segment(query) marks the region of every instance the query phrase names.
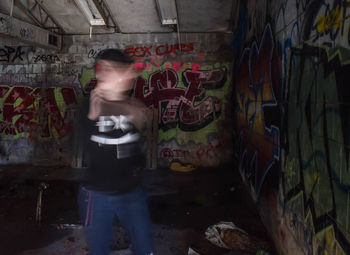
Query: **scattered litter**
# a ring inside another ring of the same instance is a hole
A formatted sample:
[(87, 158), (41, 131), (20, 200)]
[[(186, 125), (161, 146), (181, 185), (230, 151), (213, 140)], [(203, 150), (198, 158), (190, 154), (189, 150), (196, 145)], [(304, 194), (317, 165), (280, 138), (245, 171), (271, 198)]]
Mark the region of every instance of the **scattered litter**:
[(38, 198), (37, 198), (36, 215), (36, 220), (39, 224), (41, 223), (41, 219), (42, 203), (42, 199), (44, 191), (49, 187), (49, 185), (43, 182), (41, 183), (40, 183), (38, 188), (39, 190)]
[(201, 255), (195, 251), (190, 247), (189, 247), (188, 251), (188, 255)]
[(188, 172), (192, 171), (196, 169), (196, 167), (190, 164), (183, 164), (179, 162), (175, 161), (170, 164), (170, 169), (175, 171), (184, 172)]
[(83, 253), (83, 254), (87, 254), (88, 252), (88, 248), (86, 247), (85, 247), (81, 248), (81, 249)]
[(220, 222), (207, 228), (206, 232), (205, 230), (205, 235), (206, 239), (215, 245), (216, 245), (223, 248), (230, 249), (231, 249), (223, 240), (226, 230), (235, 230), (240, 232), (243, 234), (248, 235), (245, 231), (235, 226), (235, 224), (231, 222)]
[(220, 223), (208, 227), (205, 233), (206, 239), (215, 245), (223, 248), (230, 249), (240, 250), (252, 253), (256, 253), (259, 250), (267, 250), (267, 251), (271, 249), (269, 243), (256, 237), (249, 235), (243, 230), (237, 227), (234, 223), (230, 222), (218, 222)]
[(75, 242), (75, 238), (74, 237), (70, 237), (66, 239), (65, 242), (66, 244), (70, 244)]
[(82, 227), (82, 225), (80, 224), (52, 224), (52, 226), (56, 227), (58, 229), (81, 229)]

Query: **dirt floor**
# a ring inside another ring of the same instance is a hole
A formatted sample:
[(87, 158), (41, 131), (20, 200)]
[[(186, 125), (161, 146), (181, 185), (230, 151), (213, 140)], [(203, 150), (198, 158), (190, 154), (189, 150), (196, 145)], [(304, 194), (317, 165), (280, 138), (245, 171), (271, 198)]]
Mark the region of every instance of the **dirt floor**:
[[(257, 240), (267, 243), (272, 246), (252, 201), (246, 192), (236, 169), (232, 166), (217, 168), (203, 168), (187, 173), (177, 172), (167, 169), (145, 170), (144, 175), (145, 185), (147, 189), (152, 220), (156, 255), (184, 255), (191, 254), (191, 249), (201, 255), (232, 255), (265, 254), (257, 252), (258, 248), (254, 247), (227, 249), (221, 248), (205, 239), (205, 232), (208, 227), (219, 222), (232, 222)], [(65, 167), (21, 166), (7, 166), (2, 168), (0, 180), (0, 255), (51, 255), (86, 254), (87, 250), (81, 225), (78, 218), (77, 201), (76, 201), (79, 177), (84, 169), (73, 169)], [(131, 255), (127, 238), (122, 227), (116, 221), (113, 249), (112, 255)], [(40, 224), (36, 219), (36, 210), (39, 188), (44, 183), (47, 187), (43, 194)], [(269, 254), (275, 254), (274, 249), (270, 247)]]

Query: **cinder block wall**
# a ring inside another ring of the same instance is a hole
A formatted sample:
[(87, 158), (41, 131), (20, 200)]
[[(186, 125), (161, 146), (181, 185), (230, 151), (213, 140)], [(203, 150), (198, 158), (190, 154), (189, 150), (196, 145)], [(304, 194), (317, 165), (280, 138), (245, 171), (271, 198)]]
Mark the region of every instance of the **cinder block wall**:
[(63, 164), (76, 164), (78, 156), (75, 143), (71, 138), (72, 128), (80, 100), (87, 96), (96, 83), (93, 68), (94, 57), (103, 49), (115, 47), (123, 49), (135, 59), (135, 70), (139, 73), (139, 77), (135, 82), (135, 95), (145, 102), (147, 106), (159, 109), (157, 150), (158, 166), (168, 166), (173, 160), (200, 166), (214, 166), (232, 160), (232, 117), (231, 113), (232, 71), (232, 34), (181, 34), (179, 39), (177, 33), (171, 34), (126, 34), (79, 36), (62, 36), (62, 50), (56, 51), (45, 49), (39, 46), (8, 39), (0, 38), (0, 104), (2, 110), (0, 114), (1, 152), (0, 164), (16, 164), (20, 163), (54, 165)]
[(235, 57), (233, 81), (235, 100), (234, 152), (239, 164), (239, 170), (259, 208), (263, 221), (275, 242), (280, 254), (350, 254), (350, 205), (349, 132), (349, 95), (349, 25), (348, 14), (350, 10), (344, 1), (317, 1), (274, 0), (252, 1), (238, 0), (237, 16), (233, 44)]

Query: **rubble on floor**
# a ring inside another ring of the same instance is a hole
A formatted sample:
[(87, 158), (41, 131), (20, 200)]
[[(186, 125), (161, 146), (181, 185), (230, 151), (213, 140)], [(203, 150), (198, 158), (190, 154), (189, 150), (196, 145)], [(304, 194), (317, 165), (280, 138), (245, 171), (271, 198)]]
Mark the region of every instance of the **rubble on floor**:
[[(234, 168), (227, 167), (223, 168), (198, 169), (190, 172), (178, 172), (167, 169), (147, 170), (144, 175), (144, 184), (147, 189), (149, 197), (149, 204), (153, 225), (153, 233), (155, 245), (155, 255), (186, 255), (190, 252), (195, 252), (201, 255), (248, 255), (263, 254), (263, 247), (252, 243), (249, 250), (232, 244), (238, 234), (226, 232), (225, 242), (230, 249), (219, 247), (206, 239), (205, 234), (208, 227), (219, 222), (234, 222), (240, 228), (249, 233), (254, 233), (254, 237), (263, 242), (271, 244), (257, 212)], [(1, 255), (45, 255), (86, 254), (87, 250), (82, 227), (78, 218), (77, 202), (78, 178), (82, 169), (38, 168), (29, 166), (20, 168), (8, 168), (0, 180), (0, 222), (2, 230), (0, 234)], [(132, 255), (127, 237), (122, 227), (116, 221), (112, 255)], [(38, 194), (42, 192), (40, 224), (36, 221), (38, 200)], [(45, 190), (39, 190), (43, 182), (48, 185)], [(273, 248), (269, 251), (271, 255), (275, 254)]]

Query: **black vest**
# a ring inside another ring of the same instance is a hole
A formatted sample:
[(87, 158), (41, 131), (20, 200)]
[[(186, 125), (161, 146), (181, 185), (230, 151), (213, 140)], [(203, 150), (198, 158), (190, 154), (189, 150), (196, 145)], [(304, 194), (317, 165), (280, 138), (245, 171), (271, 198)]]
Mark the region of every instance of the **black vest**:
[(140, 177), (139, 172), (145, 164), (143, 152), (143, 140), (140, 134), (133, 124), (129, 121), (130, 115), (130, 104), (126, 101), (118, 101), (114, 103), (110, 101), (102, 106), (102, 112), (100, 117), (96, 120), (87, 119), (88, 103), (84, 104), (81, 118), (82, 118), (81, 126), (83, 133), (83, 139), (88, 167), (86, 170), (85, 180), (83, 184), (86, 188), (107, 193), (122, 193), (130, 191), (140, 185)]

